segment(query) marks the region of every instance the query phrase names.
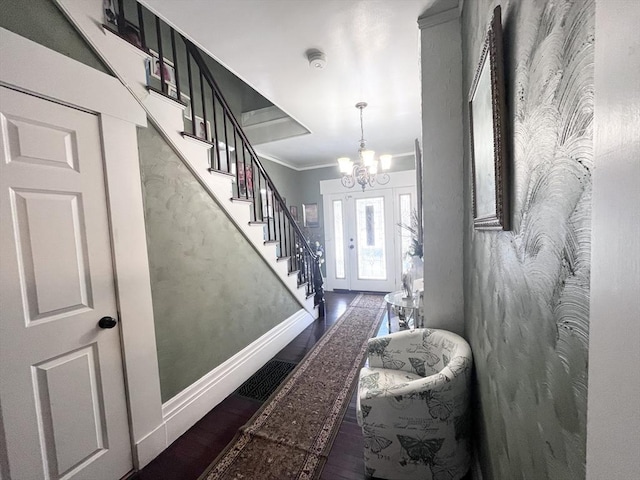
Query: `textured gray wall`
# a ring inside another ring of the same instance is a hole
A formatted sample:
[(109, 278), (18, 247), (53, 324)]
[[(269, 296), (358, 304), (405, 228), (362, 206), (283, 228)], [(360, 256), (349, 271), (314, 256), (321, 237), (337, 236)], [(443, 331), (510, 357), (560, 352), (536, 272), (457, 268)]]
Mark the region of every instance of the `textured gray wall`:
[[(323, 219), (323, 201), (320, 192), (320, 181), (341, 178), (336, 160), (335, 166), (307, 170), (297, 171), (268, 160), (260, 159), (281, 194), (286, 197), (288, 206), (297, 205), (298, 209), (298, 221), (307, 238), (312, 244), (317, 241), (325, 245)], [(303, 227), (302, 204), (318, 204), (319, 226), (311, 228)], [(410, 170), (415, 170), (415, 162), (414, 155), (393, 158), (391, 172)], [(323, 274), (326, 274), (326, 264), (322, 265)]]
[(0, 0), (0, 26), (15, 33), (105, 73), (110, 73), (56, 6), (52, 0)]
[[(145, 207), (162, 396), (162, 400), (166, 401), (301, 308), (293, 297), (212, 199), (205, 192), (153, 127), (139, 130), (138, 136), (145, 197)], [(0, 26), (106, 73), (105, 67), (51, 0), (0, 0)], [(227, 85), (229, 100), (234, 105), (242, 103), (237, 98), (241, 89)]]
[(137, 131), (142, 172), (155, 323), (162, 395), (163, 402), (168, 400), (294, 313), (302, 308), (258, 254), (160, 136), (153, 126)]
[(263, 158), (259, 159), (281, 195), (286, 198), (287, 206), (294, 205), (298, 205), (298, 209), (301, 202), (301, 195), (300, 178), (306, 173), (292, 169), (288, 167)]
[[(591, 191), (593, 103), (594, 0), (512, 1), (502, 3), (505, 46), (507, 100), (512, 162), (512, 232), (473, 231), (471, 213), (468, 126), (466, 130), (465, 173), (466, 183), (465, 282), (466, 335), (472, 345), (476, 367), (477, 421), (476, 438), (480, 447), (480, 461), (485, 479), (584, 479), (585, 465), (591, 218)], [(480, 0), (465, 3), (463, 14), (463, 64), (465, 87), (467, 93), (477, 65), (485, 29), (496, 1)]]

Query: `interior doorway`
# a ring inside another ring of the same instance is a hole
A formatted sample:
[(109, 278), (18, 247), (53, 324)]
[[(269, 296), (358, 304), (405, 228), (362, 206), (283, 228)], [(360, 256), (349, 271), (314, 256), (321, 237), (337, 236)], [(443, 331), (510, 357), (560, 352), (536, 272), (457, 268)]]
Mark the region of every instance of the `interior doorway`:
[(415, 171), (391, 173), (391, 182), (383, 188), (372, 188), (363, 192), (352, 190), (345, 191), (339, 180), (321, 181), (321, 192), (323, 196), (326, 266), (326, 290), (337, 290), (389, 292), (400, 288), (400, 282), (403, 257), (407, 250), (410, 239), (399, 225), (410, 223), (411, 212), (416, 209), (416, 200)]

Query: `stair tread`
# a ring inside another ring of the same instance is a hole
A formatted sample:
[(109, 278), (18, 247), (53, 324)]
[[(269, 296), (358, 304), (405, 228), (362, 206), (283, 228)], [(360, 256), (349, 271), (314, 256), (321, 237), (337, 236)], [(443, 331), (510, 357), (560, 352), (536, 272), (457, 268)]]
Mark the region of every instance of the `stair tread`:
[(187, 107), (186, 103), (185, 103), (178, 99), (171, 96), (159, 89), (152, 86), (147, 85), (146, 87), (147, 91), (152, 92), (155, 94), (162, 96), (171, 101), (182, 107)]
[(222, 170), (211, 168), (207, 169), (210, 173), (214, 173), (232, 177), (235, 178), (235, 176), (233, 173)]
[[(310, 282), (306, 277), (304, 282), (298, 283), (305, 275), (301, 275), (299, 268), (289, 271), (289, 269), (299, 267), (296, 253), (289, 255), (277, 256), (279, 252), (285, 253), (285, 240), (263, 240), (270, 236), (264, 230), (264, 236), (257, 231), (243, 226), (248, 219), (244, 208), (231, 205), (228, 201), (249, 204), (255, 204), (256, 198), (241, 197), (237, 184), (233, 189), (226, 190), (229, 176), (235, 180), (238, 176), (230, 172), (209, 167), (212, 163), (206, 163), (207, 148), (212, 155), (211, 147), (216, 147), (218, 139), (212, 141), (192, 134), (189, 124), (183, 125), (184, 110), (189, 107), (181, 98), (169, 95), (167, 89), (167, 83), (162, 89), (160, 81), (149, 82), (152, 85), (145, 85), (144, 77), (140, 75), (129, 74), (127, 70), (123, 70), (122, 79), (120, 73), (116, 72), (119, 78), (125, 83), (129, 80), (129, 76), (137, 82), (134, 94), (141, 100), (146, 111), (151, 120), (156, 120), (161, 123), (159, 127), (162, 133), (170, 138), (178, 152), (194, 170), (194, 175), (198, 175), (206, 184), (206, 188), (213, 189), (220, 187), (221, 196), (230, 199), (220, 203), (223, 209), (227, 210), (230, 216), (242, 221), (237, 223), (239, 230), (244, 230), (246, 238), (258, 246), (261, 240), (266, 245), (280, 245), (280, 248), (273, 249), (267, 248), (259, 250), (264, 259), (282, 279), (287, 278), (286, 286), (300, 301), (304, 305), (304, 297), (309, 298)], [(149, 58), (156, 54), (137, 45), (121, 34), (112, 26), (103, 24), (97, 44), (101, 46), (102, 36), (115, 35), (124, 42), (120, 48), (134, 47), (129, 54), (133, 59), (133, 51), (139, 57), (145, 58), (141, 61), (137, 58), (141, 65)], [(275, 219), (265, 218), (248, 221), (248, 225), (263, 226), (277, 223)], [(219, 178), (214, 176), (206, 178), (203, 174), (205, 169), (210, 173), (225, 176)], [(170, 114), (181, 120), (179, 128), (175, 126), (177, 122), (173, 123)], [(179, 137), (199, 143), (199, 147), (187, 142), (181, 142)], [(258, 163), (251, 148), (249, 148), (250, 160)], [(286, 270), (279, 265), (273, 264), (274, 256), (277, 262), (285, 262)], [(108, 58), (112, 54), (110, 50), (106, 50), (108, 55), (99, 54)], [(292, 276), (296, 279), (296, 284), (287, 279)], [(189, 155), (195, 155), (195, 160), (190, 160)], [(165, 120), (169, 123), (165, 125), (159, 120)], [(252, 170), (255, 175), (260, 169)], [(102, 30), (110, 33), (102, 34)], [(253, 211), (250, 217), (255, 217)], [(305, 291), (298, 291), (302, 287)], [(150, 96), (149, 101), (144, 101)], [(272, 200), (275, 205), (277, 200)], [(243, 156), (247, 153), (243, 150)], [(277, 192), (274, 196), (278, 198)], [(98, 26), (103, 22), (99, 21)], [(167, 128), (168, 124), (172, 128)], [(217, 166), (217, 162), (212, 162)], [(275, 207), (271, 206), (275, 212)], [(270, 205), (272, 202), (269, 198)]]
[(242, 202), (249, 203), (253, 203), (253, 199), (249, 198), (237, 197), (231, 197), (230, 200), (236, 202)]
[(115, 29), (113, 27), (103, 23), (102, 26), (104, 30), (109, 32), (114, 35), (115, 35), (132, 46), (151, 57), (151, 53), (148, 48), (144, 48), (129, 40), (128, 38), (121, 34)]

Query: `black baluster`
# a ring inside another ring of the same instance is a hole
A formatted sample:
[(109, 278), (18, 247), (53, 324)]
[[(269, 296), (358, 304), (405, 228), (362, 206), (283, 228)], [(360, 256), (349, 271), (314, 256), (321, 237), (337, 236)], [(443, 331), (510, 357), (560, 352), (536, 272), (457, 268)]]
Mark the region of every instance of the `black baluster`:
[(179, 63), (177, 58), (177, 54), (175, 38), (175, 33), (174, 29), (170, 26), (170, 32), (172, 52), (173, 58), (176, 89), (177, 100), (181, 101), (181, 96), (179, 68)]
[(223, 110), (223, 122), (224, 136), (224, 140), (226, 156), (227, 166), (229, 163), (229, 146), (227, 128), (228, 130), (227, 119), (228, 113)]
[[(237, 140), (236, 130), (234, 127), (234, 138), (233, 147), (236, 153), (236, 160), (237, 158), (237, 151), (238, 153)], [(229, 164), (228, 167), (229, 171), (231, 171), (231, 164)]]
[(196, 128), (195, 113), (194, 102), (195, 104), (194, 91), (192, 77), (191, 60), (191, 56), (185, 39), (182, 37), (185, 47), (186, 58), (187, 64), (187, 71), (189, 87), (190, 104), (191, 114), (191, 124), (192, 135), (196, 136)]
[(124, 0), (118, 0), (117, 24), (117, 29), (119, 34), (124, 37), (125, 35), (125, 25), (126, 23), (124, 9)]
[(211, 85), (212, 95), (212, 106), (213, 110), (212, 114), (213, 128), (213, 135), (214, 149), (216, 154), (217, 162), (217, 167), (220, 171), (221, 158), (220, 160), (220, 147), (218, 139), (219, 138), (218, 131), (217, 111), (216, 104), (216, 96), (218, 96)]
[[(206, 124), (207, 126), (207, 116), (205, 99), (205, 95), (203, 75), (202, 70), (198, 67), (199, 72), (200, 88), (201, 100), (202, 104), (203, 116), (203, 123), (202, 132), (198, 131), (198, 136), (204, 140), (208, 140), (207, 136), (208, 134)], [(202, 138), (200, 134), (203, 134)], [(195, 121), (195, 116), (194, 119)]]
[[(168, 88), (165, 70), (162, 41), (161, 34), (161, 25), (159, 17), (156, 16), (156, 33), (158, 45), (159, 64), (160, 70), (161, 91), (166, 94), (168, 93)], [(155, 65), (151, 65), (152, 70)]]
[[(241, 196), (239, 178), (239, 151), (237, 146), (236, 144), (235, 165), (236, 178), (237, 192), (237, 196), (239, 197)], [(244, 145), (242, 142), (241, 148), (242, 146), (243, 156), (244, 154)]]
[(141, 4), (137, 2), (137, 8), (138, 20), (140, 39), (141, 44), (141, 48), (146, 51), (147, 49), (145, 32), (144, 23), (144, 17), (142, 8)]

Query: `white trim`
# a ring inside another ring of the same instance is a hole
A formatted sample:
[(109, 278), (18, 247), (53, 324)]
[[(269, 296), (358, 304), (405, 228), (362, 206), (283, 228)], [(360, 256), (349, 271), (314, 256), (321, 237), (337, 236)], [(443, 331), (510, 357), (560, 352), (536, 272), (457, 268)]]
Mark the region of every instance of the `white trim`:
[[(124, 41), (130, 50), (134, 52), (143, 59), (151, 59), (153, 55), (149, 52), (147, 52), (129, 42), (130, 41)], [(105, 35), (118, 35), (111, 29), (102, 24), (102, 30)]]
[[(132, 95), (123, 94), (124, 88), (117, 79), (31, 41), (0, 27), (0, 43), (2, 64), (0, 82), (8, 87), (16, 86), (22, 91), (85, 110), (109, 115), (140, 126), (147, 126), (146, 115)], [(19, 49), (25, 56), (19, 56), (13, 53)], [(72, 80), (81, 79), (78, 87)], [(106, 92), (98, 95), (94, 92)]]
[(459, 18), (460, 14), (460, 8), (457, 6), (448, 10), (430, 15), (425, 15), (418, 18), (418, 25), (421, 30), (445, 23)]
[[(363, 195), (360, 188), (356, 187), (349, 189), (343, 186), (340, 179), (322, 180), (320, 185), (323, 207), (324, 230), (326, 264), (325, 290), (332, 291), (339, 289), (345, 289), (358, 288), (352, 285), (347, 277), (339, 280), (335, 274), (335, 256), (333, 207), (332, 202), (339, 199), (343, 199), (345, 208), (351, 203), (347, 198), (359, 197)], [(389, 173), (390, 179), (389, 183), (383, 186), (368, 187), (367, 192), (376, 192), (380, 195), (389, 195), (392, 208), (393, 225), (397, 225), (400, 221), (398, 200), (400, 194), (411, 193), (413, 209), (416, 203), (416, 170), (410, 170), (404, 171)], [(399, 269), (401, 264), (400, 247), (397, 241), (399, 237), (394, 230), (389, 230), (389, 234), (393, 240), (390, 254), (391, 262), (393, 266), (391, 273), (393, 277), (394, 289), (399, 289), (401, 273)], [(383, 290), (388, 288), (380, 285), (374, 286), (373, 281), (370, 288)], [(344, 210), (345, 222), (349, 223), (347, 210)], [(348, 273), (349, 266), (345, 265)]]
[[(117, 300), (122, 321), (120, 325), (130, 421), (135, 466), (140, 469), (166, 447), (166, 442), (159, 442), (155, 433), (162, 424), (162, 415), (159, 376), (151, 295), (137, 144), (136, 126), (146, 126), (146, 114), (130, 93), (117, 79), (6, 30), (0, 27), (0, 56), (2, 63), (0, 70), (0, 83), (14, 89), (97, 114), (100, 119), (104, 153), (105, 173)], [(145, 442), (144, 438), (154, 438), (153, 442)]]
[(282, 322), (174, 397), (162, 405), (163, 418), (166, 426), (167, 445), (172, 443), (219, 403), (236, 390), (239, 386), (313, 322), (314, 318), (305, 310), (301, 309), (286, 320)]
[(640, 109), (640, 38), (636, 32), (640, 19), (640, 3), (626, 0), (612, 0), (605, 2), (595, 2), (595, 34), (593, 75), (594, 103), (592, 189), (589, 340), (588, 359), (588, 385), (586, 437), (586, 480), (638, 478), (640, 467), (640, 369), (640, 240)]
[[(135, 126), (102, 114), (101, 118), (105, 163), (105, 173), (111, 228), (111, 235), (122, 340), (123, 356), (130, 414), (131, 434), (135, 446), (161, 423), (161, 399), (159, 373), (145, 227), (142, 187), (137, 146), (137, 134)], [(134, 450), (134, 458), (151, 460), (164, 449), (166, 445), (157, 451), (144, 453)], [(147, 463), (136, 463), (138, 469)]]
[(143, 437), (135, 443), (134, 454), (134, 459), (135, 465), (139, 465), (143, 466), (148, 464), (161, 452), (168, 447), (165, 423), (162, 423), (152, 431)]
[(255, 149), (256, 154), (261, 158), (283, 166), (291, 169), (296, 171), (300, 171), (300, 168), (299, 168), (288, 163), (276, 157), (274, 157), (270, 155), (262, 153), (259, 152), (259, 149)]
[[(258, 149), (256, 149), (256, 154), (260, 157), (299, 172), (304, 171), (335, 167), (337, 172), (338, 166), (337, 161), (333, 161), (329, 163), (319, 165), (307, 166), (295, 166), (284, 161), (278, 158), (268, 155), (269, 154), (260, 153)], [(403, 152), (393, 155), (393, 159), (408, 157), (415, 157), (415, 151), (409, 152)], [(338, 172), (336, 175), (340, 175)]]
[(298, 288), (294, 278), (283, 275), (283, 268), (277, 264), (273, 248), (264, 248), (262, 229), (249, 224), (250, 206), (234, 204), (229, 200), (233, 195), (233, 177), (224, 175), (212, 175), (210, 171), (209, 153), (210, 145), (205, 146), (188, 139), (181, 134), (185, 130), (183, 114), (177, 107), (150, 94), (147, 89), (146, 69), (138, 62), (139, 56), (130, 53), (127, 49), (123, 49), (122, 44), (127, 42), (115, 34), (107, 32), (101, 26), (103, 15), (101, 1), (54, 0), (58, 6), (102, 59), (104, 63), (116, 73), (124, 85), (141, 104), (143, 109), (148, 113), (149, 121), (155, 125), (169, 145), (180, 158), (204, 189), (222, 208), (230, 219), (265, 261), (266, 265), (273, 270), (281, 282), (292, 294), (298, 303), (314, 314), (313, 299), (306, 299), (305, 290)]

